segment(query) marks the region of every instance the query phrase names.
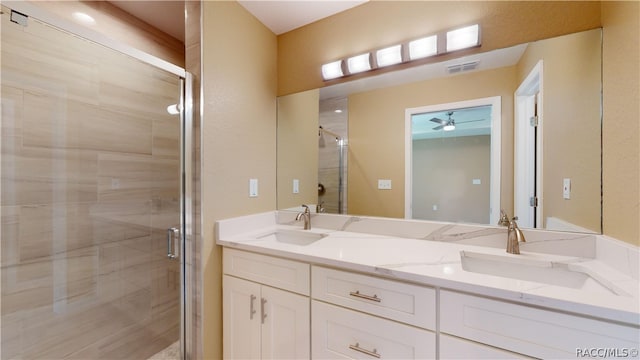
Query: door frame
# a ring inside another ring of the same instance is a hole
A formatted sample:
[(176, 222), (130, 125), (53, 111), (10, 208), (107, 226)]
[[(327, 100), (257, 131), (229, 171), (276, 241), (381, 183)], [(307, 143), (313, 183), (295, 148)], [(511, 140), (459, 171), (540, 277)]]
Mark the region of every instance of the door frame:
[(500, 212), (501, 166), (501, 127), (502, 119), (501, 96), (493, 96), (484, 98), (474, 99), (448, 103), (437, 104), (405, 109), (405, 202), (405, 219), (412, 219), (412, 197), (413, 193), (412, 184), (412, 161), (413, 157), (412, 152), (412, 116), (419, 113), (434, 112), (456, 109), (491, 105), (491, 140), (490, 151), (491, 155), (490, 170), (490, 199), (489, 220), (491, 224), (497, 224), (499, 218)]
[[(544, 223), (543, 168), (543, 134), (544, 114), (543, 99), (543, 60), (539, 60), (514, 93), (514, 216), (518, 216), (522, 226), (533, 228), (533, 219), (535, 214), (536, 228), (542, 228)], [(537, 131), (535, 137), (535, 154), (532, 150), (532, 142), (534, 138), (534, 128), (530, 124), (530, 120), (526, 112), (528, 99), (537, 94)], [(537, 208), (530, 207), (530, 197), (534, 195), (534, 191), (537, 198)], [(530, 167), (535, 167), (535, 173), (533, 177), (529, 173)]]

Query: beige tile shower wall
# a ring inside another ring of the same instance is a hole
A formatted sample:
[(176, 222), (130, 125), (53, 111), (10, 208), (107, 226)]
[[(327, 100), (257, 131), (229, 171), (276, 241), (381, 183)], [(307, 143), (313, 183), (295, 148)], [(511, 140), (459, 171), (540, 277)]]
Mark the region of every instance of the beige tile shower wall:
[[(75, 0), (55, 1), (35, 1), (29, 0), (32, 4), (67, 20), (85, 26), (87, 26), (76, 21), (72, 16), (73, 12), (77, 11), (85, 13), (93, 17), (96, 21), (95, 25), (88, 26), (90, 30), (98, 32), (110, 38), (138, 49), (182, 67), (185, 65), (185, 46), (182, 42), (136, 18), (107, 1), (79, 1)], [(153, 6), (153, 1), (148, 1), (148, 6)]]
[[(405, 150), (404, 146), (405, 126), (405, 109), (423, 106), (494, 96), (502, 96), (502, 114), (501, 145), (502, 149), (501, 186), (501, 207), (511, 214), (513, 207), (513, 155), (513, 92), (515, 91), (516, 77), (515, 66), (478, 72), (441, 79), (436, 79), (405, 85), (355, 94), (349, 97), (349, 163), (347, 180), (349, 189), (348, 195), (349, 213), (400, 218), (404, 218)], [(392, 190), (377, 190), (377, 179), (392, 179)]]
[(166, 113), (167, 105), (175, 103), (179, 96), (178, 78), (122, 55), (33, 21), (25, 28), (10, 22), (6, 10), (2, 17), (2, 204), (1, 252), (2, 274), (2, 358), (146, 358), (177, 339), (179, 327), (179, 268), (166, 259), (165, 230), (178, 219), (179, 121)]
[(193, 112), (194, 116), (192, 153), (193, 159), (192, 167), (193, 185), (192, 191), (193, 211), (193, 236), (185, 243), (187, 265), (192, 269), (191, 278), (192, 286), (190, 306), (187, 315), (192, 321), (190, 332), (191, 336), (187, 335), (187, 339), (190, 350), (190, 358), (197, 359), (202, 359), (202, 285), (201, 262), (202, 234), (202, 208), (201, 195), (202, 191), (201, 174), (201, 142), (202, 118), (200, 110), (201, 98), (201, 80), (202, 76), (201, 61), (201, 33), (202, 3), (198, 1), (186, 1), (185, 6), (186, 14), (185, 27), (185, 41), (186, 71), (193, 75)]
[[(276, 209), (276, 77), (277, 45), (276, 36), (236, 2), (205, 1), (203, 5), (203, 102), (202, 154), (203, 158), (202, 187), (203, 243), (202, 251), (203, 317), (203, 359), (218, 359), (222, 357), (221, 286), (221, 252), (214, 239), (214, 222), (221, 219)], [(259, 179), (259, 196), (254, 198), (248, 197), (248, 183), (250, 178)]]

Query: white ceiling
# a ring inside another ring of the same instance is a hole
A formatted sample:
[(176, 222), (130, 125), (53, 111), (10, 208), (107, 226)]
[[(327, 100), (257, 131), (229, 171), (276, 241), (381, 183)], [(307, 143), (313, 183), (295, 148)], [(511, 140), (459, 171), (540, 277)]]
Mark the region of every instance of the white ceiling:
[(279, 1), (255, 1), (238, 0), (240, 4), (277, 35), (281, 34), (330, 16), (367, 2), (369, 0), (345, 0), (333, 1), (301, 0)]
[[(273, 32), (278, 35), (346, 10), (366, 2), (369, 0), (340, 0), (336, 1), (302, 0), (276, 1), (266, 0), (237, 1)], [(183, 42), (185, 38), (184, 27), (184, 1), (158, 0), (153, 1), (133, 0), (114, 0), (109, 2), (130, 14), (159, 29)]]

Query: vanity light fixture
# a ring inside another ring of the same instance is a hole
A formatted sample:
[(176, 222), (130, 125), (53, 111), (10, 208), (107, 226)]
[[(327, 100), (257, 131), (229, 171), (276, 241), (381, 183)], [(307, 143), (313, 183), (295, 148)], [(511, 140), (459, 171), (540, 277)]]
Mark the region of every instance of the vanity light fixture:
[(371, 70), (370, 53), (366, 53), (354, 56), (347, 59), (347, 65), (349, 73), (352, 74), (358, 73), (366, 71)]
[(344, 74), (342, 68), (342, 60), (338, 60), (333, 62), (322, 65), (322, 75), (324, 80), (328, 80), (333, 79), (344, 76)]
[(432, 56), (441, 55), (450, 52), (481, 45), (479, 23), (449, 31), (444, 31), (408, 42), (387, 47), (347, 58), (322, 65), (322, 75), (324, 80), (329, 80), (384, 67), (391, 66)]
[(479, 24), (474, 25), (446, 32), (446, 51), (449, 52), (476, 46), (480, 44), (479, 31)]
[(398, 45), (393, 46), (382, 49), (376, 51), (377, 66), (380, 67), (388, 66), (398, 64), (402, 62), (402, 45), (398, 44)]
[(431, 36), (419, 39), (409, 42), (409, 59), (414, 60), (436, 55), (438, 47), (437, 45), (438, 37), (436, 34)]

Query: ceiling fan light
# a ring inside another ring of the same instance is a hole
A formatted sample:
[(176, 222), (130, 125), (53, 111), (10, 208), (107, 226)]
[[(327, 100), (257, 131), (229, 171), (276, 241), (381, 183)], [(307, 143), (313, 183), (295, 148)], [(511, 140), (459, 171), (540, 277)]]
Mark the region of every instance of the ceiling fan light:
[(448, 125), (444, 125), (443, 130), (446, 131), (451, 131), (455, 130), (455, 125), (453, 124), (446, 124)]

